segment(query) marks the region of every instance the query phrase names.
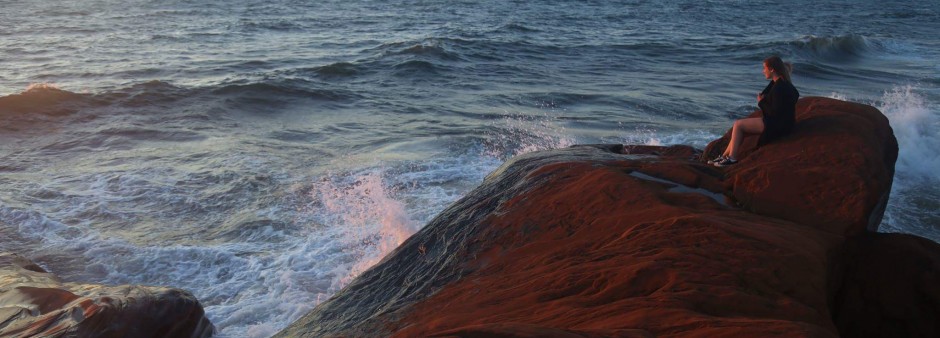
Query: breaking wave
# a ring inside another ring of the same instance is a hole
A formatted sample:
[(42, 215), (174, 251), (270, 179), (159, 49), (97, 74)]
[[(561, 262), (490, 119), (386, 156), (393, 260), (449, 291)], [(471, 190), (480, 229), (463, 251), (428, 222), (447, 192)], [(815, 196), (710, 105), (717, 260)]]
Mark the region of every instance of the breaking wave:
[(836, 60), (855, 58), (860, 57), (873, 50), (878, 48), (877, 44), (864, 36), (852, 34), (842, 36), (828, 37), (806, 36), (799, 40), (792, 42), (798, 51), (827, 59)]
[(891, 194), (880, 231), (912, 233), (940, 243), (940, 229), (936, 225), (940, 223), (940, 192), (933, 188), (940, 184), (940, 136), (936, 132), (940, 127), (940, 119), (935, 109), (917, 89), (909, 85), (895, 87), (885, 93), (876, 105), (888, 118), (898, 142), (899, 154), (895, 168), (896, 172)]
[(31, 84), (27, 89), (20, 93), (0, 97), (0, 117), (10, 114), (31, 114), (38, 113), (50, 115), (62, 115), (74, 112), (82, 105), (90, 102), (90, 95), (79, 94), (60, 89), (56, 85), (45, 83)]

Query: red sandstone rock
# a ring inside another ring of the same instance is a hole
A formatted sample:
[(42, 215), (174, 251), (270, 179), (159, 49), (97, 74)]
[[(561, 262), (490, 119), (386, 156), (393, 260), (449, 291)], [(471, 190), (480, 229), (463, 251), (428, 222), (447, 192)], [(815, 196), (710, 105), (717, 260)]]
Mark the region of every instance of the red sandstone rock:
[(530, 337), (534, 338), (541, 337), (572, 338), (652, 338), (653, 336), (648, 332), (641, 330), (601, 330), (573, 331), (542, 327), (528, 324), (508, 323), (499, 323), (497, 324), (491, 324), (475, 325), (437, 333), (430, 336), (435, 337), (487, 338), (525, 338)]
[[(665, 177), (646, 161), (617, 161), (602, 166), (592, 163), (568, 162), (546, 165), (529, 175), (549, 177), (534, 189), (506, 201), (485, 221), (486, 229), (475, 238), (488, 245), (465, 262), (468, 273), (433, 295), (412, 306), (405, 317), (387, 324), (397, 337), (423, 336), (455, 327), (504, 322), (528, 323), (567, 330), (630, 329), (643, 330), (657, 336), (838, 336), (827, 309), (827, 273), (830, 253), (838, 244), (838, 237), (802, 225), (764, 217), (723, 206), (709, 197), (694, 193), (670, 193), (668, 185), (630, 176), (638, 170), (653, 177)], [(659, 159), (677, 167), (686, 160)], [(699, 170), (712, 171), (702, 165)]]
[(215, 329), (204, 315), (203, 309), (197, 300), (189, 293), (178, 289), (142, 286), (109, 286), (86, 284), (64, 283), (23, 257), (7, 253), (0, 253), (0, 337), (195, 337), (210, 337)]
[[(581, 337), (837, 337), (857, 318), (849, 309), (855, 304), (844, 299), (892, 286), (890, 293), (862, 301), (865, 307), (879, 309), (896, 292), (912, 297), (902, 280), (866, 280), (865, 260), (856, 260), (852, 252), (871, 250), (876, 256), (882, 246), (845, 240), (879, 223), (890, 187), (898, 147), (885, 118), (871, 107), (822, 98), (806, 98), (799, 102), (794, 134), (754, 150), (755, 137), (741, 164), (723, 170), (689, 158), (704, 157), (688, 147), (584, 146), (517, 156), (488, 176), (481, 186), (447, 209), (377, 265), (277, 336), (286, 337), (365, 336), (527, 337), (536, 336)], [(925, 333), (923, 318), (914, 316), (897, 319)], [(933, 259), (920, 266), (932, 272), (908, 275), (934, 277), (940, 266)], [(937, 295), (940, 285), (920, 282), (916, 290)], [(926, 247), (915, 255), (940, 255), (940, 250)], [(720, 139), (709, 146), (706, 157), (722, 146)], [(937, 307), (933, 297), (923, 303)]]
[[(739, 204), (751, 212), (794, 221), (838, 234), (859, 234), (867, 230), (876, 231), (881, 219), (893, 179), (895, 162), (897, 158), (897, 142), (885, 116), (871, 106), (825, 98), (814, 97), (800, 100), (797, 105), (796, 125), (792, 134), (771, 144), (756, 149), (758, 134), (745, 138), (740, 164), (727, 168), (726, 182)], [(703, 158), (721, 154), (731, 136), (727, 134), (707, 146)], [(751, 117), (760, 116), (756, 111)]]

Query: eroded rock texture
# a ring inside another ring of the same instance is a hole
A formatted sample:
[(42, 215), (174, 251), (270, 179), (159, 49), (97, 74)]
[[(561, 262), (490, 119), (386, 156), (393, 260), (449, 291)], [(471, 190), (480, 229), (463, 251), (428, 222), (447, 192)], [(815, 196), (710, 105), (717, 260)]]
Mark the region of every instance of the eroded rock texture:
[[(912, 336), (929, 336), (936, 325), (924, 318), (937, 318), (939, 285), (933, 282), (940, 268), (937, 243), (920, 241), (918, 247), (878, 259), (882, 250), (909, 245), (871, 233), (880, 222), (891, 186), (898, 146), (886, 118), (872, 107), (824, 98), (805, 98), (798, 103), (795, 133), (757, 149), (757, 136), (746, 139), (746, 156), (735, 166), (723, 170), (703, 164), (701, 159), (714, 156), (727, 144), (727, 136), (715, 141), (702, 153), (685, 146), (666, 147), (595, 145), (526, 154), (510, 160), (486, 178), (481, 186), (447, 209), (378, 264), (277, 336), (284, 337), (358, 336), (537, 337), (837, 337), (873, 327), (853, 324), (861, 320), (899, 320), (899, 325), (875, 328), (891, 334), (899, 326)], [(887, 269), (884, 259), (902, 260), (897, 277), (870, 277)], [(905, 308), (920, 298), (917, 311)], [(921, 281), (903, 281), (904, 275)], [(889, 304), (903, 298), (903, 304)]]

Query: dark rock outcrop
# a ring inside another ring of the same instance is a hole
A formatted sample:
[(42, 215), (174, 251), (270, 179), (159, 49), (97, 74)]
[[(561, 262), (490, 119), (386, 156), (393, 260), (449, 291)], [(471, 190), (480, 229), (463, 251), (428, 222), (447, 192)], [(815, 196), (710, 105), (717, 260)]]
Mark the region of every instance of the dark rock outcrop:
[[(666, 147), (595, 145), (526, 154), (512, 159), (488, 176), (481, 186), (450, 207), (383, 260), (324, 303), (280, 333), (280, 337), (362, 336), (521, 337), (549, 336), (568, 337), (836, 337), (855, 328), (852, 323), (860, 319), (897, 318), (911, 335), (926, 334), (933, 325), (900, 309), (874, 314), (865, 309), (889, 308), (890, 293), (903, 293), (902, 300), (924, 293), (936, 296), (939, 285), (929, 283), (940, 268), (935, 258), (940, 250), (928, 244), (891, 256), (930, 272), (908, 272), (908, 276), (929, 279), (909, 289), (901, 279), (865, 277), (887, 266), (868, 266), (863, 252), (875, 255), (891, 245), (905, 245), (893, 239), (865, 241), (861, 236), (880, 222), (892, 181), (897, 144), (887, 120), (874, 108), (825, 98), (805, 98), (798, 103), (795, 133), (755, 150), (756, 136), (746, 139), (747, 154), (737, 166), (722, 170), (700, 162), (728, 142), (725, 138), (714, 141), (703, 154), (687, 146)], [(922, 308), (930, 317), (935, 298), (925, 298)], [(887, 287), (899, 288), (879, 295)], [(882, 327), (883, 332), (902, 332)]]
[(37, 265), (22, 257), (11, 253), (0, 253), (0, 337), (210, 337), (215, 329), (204, 315), (203, 308), (190, 293), (178, 289), (143, 286), (107, 286), (91, 284), (64, 283)]
[(913, 235), (871, 233), (849, 239), (843, 253), (846, 264), (843, 281), (833, 305), (834, 320), (844, 338), (862, 337), (871, 338), (912, 337), (940, 337), (940, 244)]

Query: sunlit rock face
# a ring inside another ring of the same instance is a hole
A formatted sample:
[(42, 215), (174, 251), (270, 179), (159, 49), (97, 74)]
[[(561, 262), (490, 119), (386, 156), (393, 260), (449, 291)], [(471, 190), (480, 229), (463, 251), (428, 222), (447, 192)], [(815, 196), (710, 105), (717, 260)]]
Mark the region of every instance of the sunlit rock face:
[[(911, 300), (922, 293), (927, 315), (901, 318), (905, 332), (928, 333), (940, 304), (940, 284), (918, 282), (916, 288), (905, 288), (910, 282), (889, 277), (874, 279), (865, 276), (888, 268), (883, 264), (871, 267), (859, 252), (873, 255), (892, 246), (894, 239), (863, 240), (880, 220), (891, 186), (898, 146), (886, 118), (872, 107), (823, 98), (805, 98), (798, 103), (796, 128), (791, 135), (757, 148), (756, 137), (748, 137), (740, 164), (718, 169), (701, 161), (720, 152), (728, 138), (717, 139), (703, 153), (686, 146), (656, 147), (647, 146), (587, 145), (516, 156), (486, 178), (481, 186), (447, 209), (378, 264), (277, 336), (286, 337), (356, 336), (559, 337), (835, 337), (852, 332), (856, 319), (878, 320), (880, 313), (869, 311), (884, 306), (893, 292)], [(891, 258), (906, 261), (907, 276), (935, 278), (940, 268), (938, 245), (929, 241)], [(890, 287), (889, 294), (859, 299), (864, 295)], [(847, 309), (863, 303), (865, 316)], [(882, 328), (885, 336), (898, 331)]]
[[(733, 197), (747, 210), (759, 214), (793, 221), (836, 234), (851, 235), (876, 230), (881, 220), (891, 188), (898, 151), (897, 141), (886, 117), (871, 106), (832, 99), (815, 97), (800, 100), (797, 105), (796, 126), (792, 134), (769, 145), (757, 147), (758, 135), (750, 135), (743, 140), (742, 163), (728, 168), (724, 180)], [(717, 156), (724, 150), (730, 138), (730, 133), (706, 146), (703, 158)], [(758, 111), (750, 117), (758, 117)]]
[(0, 253), (0, 337), (210, 337), (215, 329), (204, 315), (203, 308), (191, 294), (182, 290), (170, 288), (131, 285), (109, 286), (90, 284), (64, 283), (26, 258), (10, 253)]

